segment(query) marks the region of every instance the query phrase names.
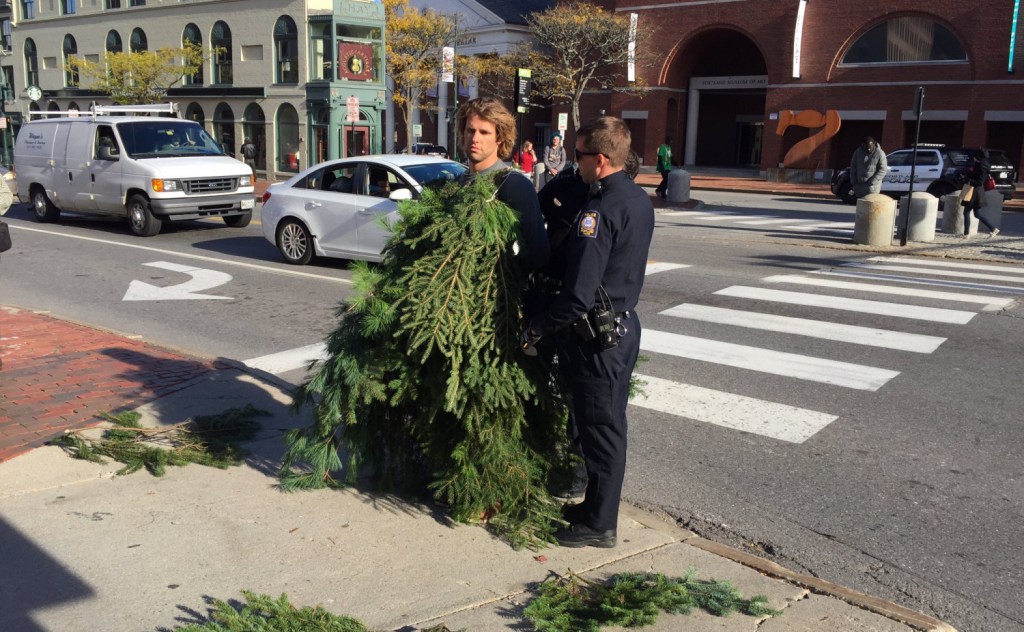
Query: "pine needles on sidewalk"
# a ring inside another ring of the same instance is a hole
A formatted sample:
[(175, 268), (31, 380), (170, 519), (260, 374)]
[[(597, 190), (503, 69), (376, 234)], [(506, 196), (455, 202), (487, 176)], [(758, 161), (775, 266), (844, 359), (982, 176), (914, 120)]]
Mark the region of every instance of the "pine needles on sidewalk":
[(105, 430), (99, 439), (89, 439), (83, 431), (71, 431), (51, 443), (61, 446), (75, 458), (103, 464), (106, 458), (125, 464), (116, 474), (126, 475), (144, 468), (155, 476), (163, 476), (167, 466), (182, 466), (195, 463), (222, 469), (241, 464), (243, 453), (238, 444), (254, 437), (261, 427), (254, 418), (270, 414), (247, 404), (244, 408), (233, 408), (216, 415), (198, 416), (184, 422), (161, 428), (144, 428), (139, 424), (140, 415), (136, 412), (126, 412), (116, 415), (102, 413), (102, 417), (113, 424), (113, 428)]

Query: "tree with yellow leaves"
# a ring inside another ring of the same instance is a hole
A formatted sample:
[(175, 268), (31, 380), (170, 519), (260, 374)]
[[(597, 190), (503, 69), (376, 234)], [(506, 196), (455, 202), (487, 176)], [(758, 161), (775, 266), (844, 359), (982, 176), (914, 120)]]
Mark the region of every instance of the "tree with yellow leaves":
[(84, 86), (110, 94), (113, 103), (120, 105), (157, 103), (165, 100), (167, 90), (182, 80), (184, 76), (193, 74), (199, 70), (207, 59), (201, 46), (187, 43), (181, 48), (162, 48), (155, 51), (123, 52), (106, 52), (102, 62), (94, 62), (78, 56), (71, 57), (66, 64), (66, 70), (82, 78)]
[(453, 17), (442, 15), (430, 9), (424, 11), (409, 5), (409, 0), (384, 0), (386, 23), (386, 50), (387, 72), (394, 85), (392, 99), (402, 110), (407, 137), (406, 147), (409, 152), (414, 141), (411, 136), (413, 111), (420, 107), (422, 95), (428, 90), (436, 86), (442, 63), (442, 48), (451, 45), (455, 41), (457, 22)]

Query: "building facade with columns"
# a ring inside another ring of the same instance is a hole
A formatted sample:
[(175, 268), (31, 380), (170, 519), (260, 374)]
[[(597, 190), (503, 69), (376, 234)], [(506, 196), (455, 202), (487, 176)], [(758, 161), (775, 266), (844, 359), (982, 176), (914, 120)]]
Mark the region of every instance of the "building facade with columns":
[[(181, 116), (198, 121), (233, 155), (239, 156), (244, 138), (250, 138), (257, 147), (256, 170), (271, 179), (285, 177), (313, 163), (343, 155), (382, 152), (383, 120), (387, 102), (384, 66), (384, 10), (379, 2), (356, 0), (15, 0), (9, 20), (9, 54), (2, 58), (3, 71), (11, 87), (3, 106), (15, 127), (32, 112), (88, 110), (91, 104), (110, 104), (109, 96), (80, 83), (64, 66), (70, 55), (101, 63), (105, 52), (152, 50), (181, 47), (187, 41), (203, 46), (209, 57), (201, 70), (168, 91), (168, 100), (178, 103)], [(349, 121), (350, 110), (359, 118)]]
[[(626, 119), (633, 131), (634, 147), (651, 165), (665, 136), (671, 136), (674, 153), (687, 165), (760, 167), (762, 171), (779, 166), (797, 143), (814, 144), (810, 167), (818, 170), (846, 167), (856, 146), (867, 134), (876, 138), (887, 151), (911, 145), (916, 129), (915, 101), (919, 86), (925, 90), (920, 142), (1003, 149), (1020, 168), (1024, 141), (1024, 45), (1017, 30), (1019, 0), (979, 0), (973, 3), (939, 0), (843, 3), (800, 0), (609, 0), (599, 3), (616, 13), (638, 15), (638, 29), (652, 33), (656, 62), (637, 71), (651, 89), (643, 99), (603, 90), (589, 93), (583, 105), (586, 117), (603, 110)], [(824, 123), (802, 128), (791, 113), (818, 112), (824, 122), (829, 109), (837, 113), (842, 123), (834, 135), (824, 134)]]

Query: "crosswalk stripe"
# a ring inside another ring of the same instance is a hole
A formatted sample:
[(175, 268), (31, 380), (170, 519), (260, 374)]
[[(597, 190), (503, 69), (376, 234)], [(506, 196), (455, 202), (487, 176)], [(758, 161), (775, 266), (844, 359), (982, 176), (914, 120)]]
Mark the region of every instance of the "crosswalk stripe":
[(857, 299), (846, 298), (838, 296), (811, 294), (742, 286), (733, 286), (714, 292), (719, 295), (841, 310), (953, 324), (966, 324), (975, 316), (975, 312)]
[(699, 218), (703, 221), (745, 220), (756, 219), (763, 216), (751, 215), (745, 215), (725, 213), (719, 213), (707, 217)]
[(926, 270), (909, 266), (851, 262), (843, 264), (844, 266), (864, 269), (914, 273), (919, 274), (927, 274), (937, 276), (944, 276), (997, 281), (1003, 281), (1024, 283), (1024, 277), (1016, 277), (1011, 275), (999, 274), (976, 273), (963, 271), (943, 270), (930, 269)]
[(1012, 274), (1024, 275), (1024, 268), (1020, 267), (1013, 267), (1005, 265), (994, 265), (962, 262), (958, 261), (946, 261), (933, 258), (925, 259), (920, 259), (901, 256), (894, 256), (890, 257), (871, 257), (868, 261), (895, 262), (899, 264), (913, 265), (917, 265), (929, 267), (944, 267), (960, 269), (980, 270), (1000, 272)]
[(660, 312), (660, 314), (682, 318), (816, 338), (917, 353), (932, 353), (944, 342), (946, 338), (837, 323), (730, 309), (694, 304), (683, 304)]
[(642, 387), (643, 393), (633, 398), (630, 403), (639, 407), (793, 443), (802, 443), (838, 418), (833, 415), (805, 409), (643, 375), (636, 375), (644, 383)]
[(708, 215), (711, 215), (711, 213), (700, 211), (670, 211), (666, 212), (658, 213), (657, 216), (662, 217), (696, 217)]
[(649, 275), (662, 272), (691, 267), (689, 264), (680, 264), (664, 262), (648, 262), (645, 271), (645, 275)]
[(645, 330), (641, 336), (641, 349), (645, 351), (707, 362), (861, 390), (876, 391), (900, 372), (819, 358), (652, 330)]
[(855, 225), (851, 222), (817, 222), (819, 223), (801, 224), (797, 224), (781, 227), (784, 229), (803, 231), (826, 231), (839, 232), (853, 232)]
[(288, 371), (305, 367), (311, 360), (322, 360), (327, 358), (326, 344), (319, 343), (263, 356), (243, 361), (243, 364), (251, 368), (277, 375)]
[(916, 284), (979, 290), (993, 292), (1019, 294), (1024, 294), (1024, 288), (1018, 287), (957, 281), (942, 279), (915, 278), (902, 275), (895, 275), (879, 273), (859, 272), (848, 270), (814, 270), (812, 274), (893, 281), (909, 284)]
[(929, 290), (864, 283), (815, 278), (797, 275), (774, 275), (761, 280), (771, 283), (784, 283), (854, 290), (860, 291), (937, 299), (958, 302), (977, 303), (997, 308), (1003, 308), (1013, 304), (1014, 299), (933, 290)]
[(739, 224), (748, 225), (765, 225), (789, 223), (796, 221), (800, 221), (793, 218), (776, 218), (754, 220), (750, 221), (740, 221)]

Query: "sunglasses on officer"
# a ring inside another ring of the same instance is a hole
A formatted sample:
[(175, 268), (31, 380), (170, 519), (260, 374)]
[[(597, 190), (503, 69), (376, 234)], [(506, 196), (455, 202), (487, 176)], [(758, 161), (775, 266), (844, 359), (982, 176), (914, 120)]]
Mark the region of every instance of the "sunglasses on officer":
[(588, 156), (595, 156), (602, 155), (602, 152), (592, 152), (582, 151), (577, 148), (576, 147), (575, 152), (576, 161), (578, 162), (581, 157)]

